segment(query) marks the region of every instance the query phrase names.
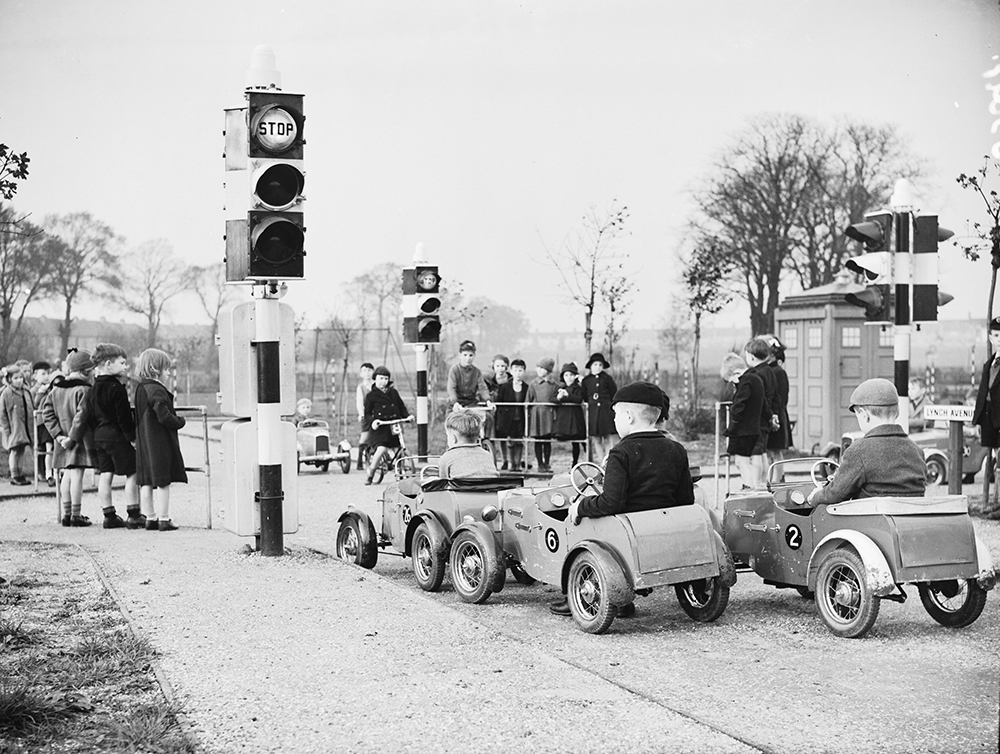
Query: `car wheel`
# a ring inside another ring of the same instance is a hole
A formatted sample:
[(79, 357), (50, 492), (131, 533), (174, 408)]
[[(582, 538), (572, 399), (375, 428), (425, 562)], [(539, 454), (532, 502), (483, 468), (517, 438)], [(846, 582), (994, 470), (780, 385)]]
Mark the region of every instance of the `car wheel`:
[(711, 622), (721, 616), (728, 604), (730, 593), (729, 587), (723, 586), (718, 583), (718, 579), (713, 577), (675, 585), (675, 589), (680, 606), (691, 619), (701, 622)]
[(965, 627), (974, 622), (982, 613), (985, 605), (987, 593), (977, 583), (962, 579), (917, 584), (922, 604), (930, 616), (941, 625), (949, 627)]
[(427, 524), (423, 522), (416, 527), (412, 542), (412, 569), (419, 586), (426, 591), (438, 591), (442, 585), (447, 563), (436, 547), (429, 528)]
[(480, 532), (473, 530), (462, 530), (452, 542), (450, 564), (452, 582), (456, 591), (464, 601), (475, 604), (480, 604), (486, 601), (492, 594), (498, 570), (503, 570), (497, 559), (496, 548), (490, 543), (484, 541)]
[(567, 599), (572, 615), (580, 627), (588, 633), (597, 634), (604, 633), (611, 625), (618, 613), (618, 608), (610, 603), (609, 575), (602, 563), (589, 552), (584, 551), (574, 560), (570, 568), (567, 592)]
[(844, 638), (861, 638), (875, 625), (881, 601), (872, 594), (865, 579), (865, 567), (860, 557), (850, 549), (841, 548), (833, 551), (826, 556), (819, 567), (815, 598), (821, 616), (833, 633)]
[(926, 486), (931, 487), (940, 486), (946, 482), (946, 471), (944, 462), (939, 458), (935, 457), (927, 460), (926, 465)]
[(376, 565), (377, 559), (377, 552), (376, 548), (371, 548), (371, 552), (365, 552), (363, 541), (358, 522), (354, 517), (348, 517), (343, 520), (338, 531), (336, 542), (336, 554), (339, 559), (370, 569)]
[(342, 473), (346, 474), (350, 473), (352, 465), (351, 459), (349, 455), (346, 459), (341, 459), (339, 462)]
[(329, 470), (330, 463), (329, 461), (325, 461), (318, 464), (317, 465), (321, 470), (321, 471), (325, 473)]
[(528, 574), (519, 563), (513, 563), (509, 568), (512, 575), (517, 583), (528, 586), (535, 584), (536, 580)]

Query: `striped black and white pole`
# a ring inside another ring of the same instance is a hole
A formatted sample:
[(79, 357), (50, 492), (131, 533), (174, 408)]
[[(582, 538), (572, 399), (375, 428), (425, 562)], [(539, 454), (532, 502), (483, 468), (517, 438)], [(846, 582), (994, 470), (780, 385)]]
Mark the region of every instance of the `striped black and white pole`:
[(895, 184), (890, 203), (893, 215), (895, 246), (893, 260), (893, 272), (895, 307), (894, 330), (894, 381), (899, 397), (899, 411), (898, 422), (908, 434), (910, 409), (908, 392), (909, 388), (909, 367), (911, 348), (911, 321), (910, 300), (911, 278), (911, 247), (910, 243), (912, 210), (914, 205), (912, 189), (907, 179), (898, 179)]
[(283, 556), (283, 499), (280, 439), (282, 435), (280, 405), (281, 394), (279, 345), (280, 337), (280, 308), (277, 285), (270, 283), (254, 287), (256, 329), (257, 401), (257, 441), (258, 445), (260, 533), (258, 549), (263, 556)]
[(416, 411), (417, 433), (417, 453), (419, 458), (425, 462), (428, 452), (428, 434), (429, 414), (427, 373), (428, 369), (428, 347), (424, 345), (414, 345), (416, 361)]

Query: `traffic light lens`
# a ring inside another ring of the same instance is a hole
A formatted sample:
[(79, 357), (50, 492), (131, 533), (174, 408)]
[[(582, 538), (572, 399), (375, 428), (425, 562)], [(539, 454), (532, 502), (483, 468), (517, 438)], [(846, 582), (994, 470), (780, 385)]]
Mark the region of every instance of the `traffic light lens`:
[(254, 232), (253, 239), (253, 250), (256, 257), (262, 262), (275, 266), (280, 266), (290, 261), (303, 252), (304, 242), (304, 235), (302, 229), (292, 222), (279, 218), (266, 218)]
[(420, 311), (425, 314), (435, 314), (440, 310), (441, 302), (439, 298), (433, 297), (426, 297), (420, 304)]
[(301, 172), (291, 165), (284, 163), (278, 163), (267, 168), (257, 181), (255, 188), (256, 195), (264, 205), (273, 209), (283, 209), (290, 206), (301, 196), (304, 186), (304, 177)]
[(258, 145), (268, 153), (277, 155), (282, 154), (295, 146), (299, 131), (297, 118), (288, 110), (273, 105), (264, 108), (254, 114), (251, 124), (251, 136)]
[(431, 318), (421, 319), (418, 323), (418, 336), (419, 342), (438, 342), (441, 326), (440, 320), (436, 317)]

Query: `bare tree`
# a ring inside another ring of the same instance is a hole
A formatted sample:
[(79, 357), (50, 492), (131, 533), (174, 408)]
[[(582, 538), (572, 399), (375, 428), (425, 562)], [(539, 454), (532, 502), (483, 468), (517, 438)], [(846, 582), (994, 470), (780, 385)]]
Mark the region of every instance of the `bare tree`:
[(692, 312), (687, 299), (675, 296), (672, 300), (667, 316), (663, 319), (657, 333), (659, 343), (670, 355), (674, 363), (674, 378), (679, 380), (685, 366), (690, 365), (687, 356), (693, 344)]
[(684, 282), (688, 292), (688, 301), (693, 319), (693, 339), (691, 363), (692, 381), (692, 406), (697, 405), (699, 398), (699, 388), (700, 346), (702, 319), (704, 315), (718, 313), (732, 300), (732, 294), (726, 287), (726, 281), (731, 275), (735, 262), (727, 253), (721, 240), (711, 236), (696, 236), (695, 245), (683, 272)]
[[(357, 293), (360, 313), (362, 306), (373, 309), (378, 328), (381, 332), (380, 350), (384, 352), (386, 345), (385, 327), (396, 323), (398, 312), (402, 297), (402, 268), (396, 264), (387, 262), (376, 266), (361, 274), (348, 284), (349, 290)], [(358, 296), (362, 291), (364, 295)]]
[(142, 316), (146, 323), (146, 347), (155, 347), (164, 311), (171, 299), (192, 287), (191, 269), (174, 254), (172, 247), (164, 238), (143, 243), (124, 257), (112, 297), (125, 310)]
[(752, 331), (756, 334), (773, 331), (773, 315), (779, 301), (779, 285), (788, 269), (797, 275), (803, 286), (812, 287), (833, 281), (849, 249), (842, 230), (885, 200), (899, 175), (918, 177), (922, 168), (918, 160), (909, 155), (895, 129), (847, 122), (832, 130), (797, 115), (784, 114), (754, 118), (716, 164), (706, 186), (694, 194), (698, 209), (692, 223), (702, 235), (715, 238), (735, 261), (730, 277), (740, 282), (740, 294), (750, 305)]
[(64, 248), (60, 263), (54, 272), (53, 285), (55, 293), (62, 299), (64, 306), (63, 320), (59, 327), (61, 342), (61, 352), (66, 352), (71, 334), (73, 320), (72, 311), (80, 296), (94, 289), (98, 282), (113, 282), (117, 248), (121, 240), (109, 226), (101, 222), (88, 213), (74, 213), (66, 215), (47, 217), (44, 223), (45, 230), (63, 242)]
[(207, 346), (207, 366), (210, 371), (218, 367), (218, 350), (215, 344), (215, 337), (218, 332), (220, 314), (224, 307), (238, 299), (237, 288), (243, 286), (227, 285), (225, 265), (221, 263), (203, 266), (192, 266), (188, 273), (192, 291), (198, 299), (211, 324), (211, 331)]
[(20, 333), (26, 309), (32, 302), (45, 297), (51, 292), (52, 272), (60, 258), (64, 248), (59, 240), (45, 235), (42, 230), (18, 218), (11, 205), (0, 205), (0, 226), (18, 229), (13, 232), (0, 233), (0, 363), (7, 363), (12, 344), (16, 341)]
[[(592, 351), (593, 328), (594, 317), (604, 301), (602, 294), (604, 290), (624, 285), (626, 278), (622, 273), (622, 261), (627, 255), (616, 254), (616, 242), (625, 232), (625, 222), (629, 216), (627, 206), (617, 207), (617, 201), (613, 200), (610, 209), (601, 216), (592, 206), (583, 217), (583, 229), (575, 237), (566, 239), (558, 249), (544, 248), (549, 261), (558, 271), (569, 300), (583, 309), (585, 326), (584, 331), (585, 350), (588, 354)], [(617, 304), (620, 312), (624, 305), (624, 299), (618, 299)]]
[[(609, 362), (613, 361), (615, 348), (627, 330), (627, 311), (634, 285), (630, 279), (623, 275), (606, 279), (601, 286), (601, 297), (606, 306), (604, 337), (604, 348)], [(591, 352), (588, 346), (587, 351)]]

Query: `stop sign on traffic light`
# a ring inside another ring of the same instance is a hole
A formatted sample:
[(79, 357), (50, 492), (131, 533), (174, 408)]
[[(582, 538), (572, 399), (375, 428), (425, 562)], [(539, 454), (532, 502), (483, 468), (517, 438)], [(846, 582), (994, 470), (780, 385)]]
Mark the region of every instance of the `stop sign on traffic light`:
[(271, 90), (247, 90), (247, 107), (226, 111), (226, 258), (227, 282), (253, 282), (258, 280), (299, 279), (304, 276), (305, 234), (303, 210), (305, 179), (303, 164), (304, 127), (303, 96)]

